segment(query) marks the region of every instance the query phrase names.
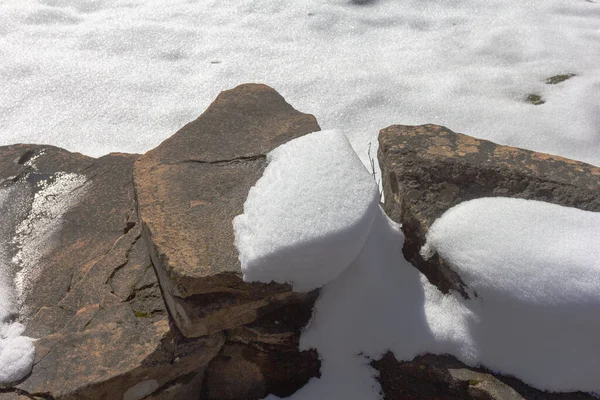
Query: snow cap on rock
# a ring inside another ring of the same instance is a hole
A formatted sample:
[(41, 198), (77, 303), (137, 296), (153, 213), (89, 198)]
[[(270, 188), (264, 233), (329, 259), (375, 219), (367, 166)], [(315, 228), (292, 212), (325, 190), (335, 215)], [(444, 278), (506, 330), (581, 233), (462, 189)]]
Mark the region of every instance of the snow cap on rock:
[(356, 257), (364, 245), (379, 204), (378, 187), (343, 134), (334, 130), (312, 133), (289, 142), (277, 148), (268, 154), (269, 163), (263, 175), (249, 193), (244, 206), (244, 212), (233, 220), (236, 241), (245, 281), (292, 283), (295, 291), (309, 291), (335, 279)]

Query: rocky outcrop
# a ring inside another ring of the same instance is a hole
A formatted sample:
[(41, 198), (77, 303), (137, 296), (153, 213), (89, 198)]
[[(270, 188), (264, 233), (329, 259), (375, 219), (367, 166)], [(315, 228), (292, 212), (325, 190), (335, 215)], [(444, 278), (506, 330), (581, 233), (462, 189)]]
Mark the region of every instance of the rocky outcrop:
[[(25, 334), (37, 338), (34, 370), (24, 379), (0, 390), (0, 399), (179, 399), (260, 399), (271, 393), (281, 396), (290, 395), (319, 373), (320, 362), (315, 351), (298, 352), (299, 331), (309, 321), (318, 292), (293, 293), (288, 285), (244, 283), (233, 239), (232, 218), (241, 213), (249, 188), (261, 177), (268, 151), (289, 140), (319, 129), (314, 117), (296, 111), (273, 90), (263, 85), (244, 85), (221, 94), (203, 115), (136, 162), (138, 155), (114, 154), (95, 159), (49, 146), (23, 145), (0, 147), (0, 190), (8, 191), (12, 202), (3, 213), (4, 224), (0, 230), (0, 266), (8, 263), (13, 271), (20, 301), (19, 318), (28, 325)], [(132, 181), (135, 162), (136, 192)]]
[[(3, 261), (15, 271), (19, 301), (19, 319), (27, 323), (26, 335), (37, 338), (35, 364), (30, 375), (12, 387), (3, 389), (0, 397), (20, 395), (29, 398), (60, 399), (140, 399), (153, 392), (159, 393), (183, 377), (201, 373), (220, 350), (225, 338), (223, 333), (188, 341), (169, 328), (169, 319), (160, 291), (137, 220), (131, 175), (136, 155), (114, 154), (94, 159), (49, 146), (16, 145), (0, 148), (0, 190), (12, 190), (13, 207), (8, 209), (21, 215), (10, 229), (13, 233), (2, 240), (9, 257)], [(186, 391), (183, 383), (175, 392), (179, 395)], [(5, 214), (3, 218), (13, 220)]]
[[(16, 281), (19, 319), (27, 323), (26, 335), (37, 338), (34, 370), (21, 381), (0, 389), (0, 400), (61, 399), (185, 400), (190, 399), (260, 399), (271, 393), (285, 398), (319, 374), (320, 364), (316, 351), (298, 351), (300, 332), (310, 318), (318, 292), (294, 293), (288, 285), (243, 282), (233, 238), (232, 218), (241, 213), (249, 189), (259, 179), (266, 164), (266, 153), (284, 142), (319, 129), (314, 117), (294, 110), (278, 93), (263, 85), (243, 85), (219, 95), (206, 112), (146, 155), (112, 154), (95, 159), (50, 146), (22, 145), (0, 147), (0, 194), (10, 191), (10, 203), (0, 201), (3, 223), (0, 227), (0, 265), (8, 266)], [(561, 158), (498, 145), (451, 132), (445, 128), (430, 125), (419, 127), (392, 126), (381, 131), (379, 152), (388, 215), (404, 225), (406, 257), (443, 291), (454, 289), (466, 294), (458, 277), (439, 258), (425, 263), (418, 254), (429, 225), (450, 207), (462, 201), (485, 196), (504, 196), (537, 199), (599, 212), (599, 168)], [(437, 398), (458, 399), (588, 399), (584, 393), (550, 394), (537, 391), (515, 379), (471, 368), (448, 356), (425, 355), (408, 362), (399, 362), (389, 353), (371, 364), (378, 370), (385, 399)]]
[(406, 259), (419, 269), (429, 280), (445, 293), (452, 289), (468, 297), (465, 286), (456, 273), (436, 255), (427, 260), (423, 259), (419, 253), (430, 225), (447, 210), (458, 203), (476, 198), (502, 196), (538, 200), (593, 211), (600, 211), (600, 169), (591, 165), (559, 157), (501, 145), (453, 132), (446, 128), (434, 125), (412, 126), (394, 125), (380, 131), (378, 159), (381, 167), (386, 213), (394, 220), (401, 223), (405, 238), (403, 250)]
[(155, 149), (147, 153), (135, 163), (134, 177), (140, 217), (143, 227), (143, 236), (150, 250), (168, 308), (178, 327), (186, 337), (195, 337), (210, 334), (256, 321), (264, 308), (299, 301), (301, 296), (292, 292), (289, 285), (252, 283), (243, 283), (240, 264), (234, 242), (232, 219), (243, 212), (243, 205), (249, 190), (261, 176), (266, 164), (266, 153), (287, 141), (320, 129), (314, 117), (297, 111), (272, 89), (264, 85), (243, 85), (231, 90), (222, 92), (206, 111), (196, 120), (188, 124)]

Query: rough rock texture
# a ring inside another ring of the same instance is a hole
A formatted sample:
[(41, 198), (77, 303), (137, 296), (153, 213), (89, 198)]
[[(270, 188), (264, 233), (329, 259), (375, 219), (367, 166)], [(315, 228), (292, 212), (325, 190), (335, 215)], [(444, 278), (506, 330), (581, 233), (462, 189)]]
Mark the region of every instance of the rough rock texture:
[(288, 285), (274, 284), (244, 283), (234, 243), (232, 219), (243, 211), (243, 205), (249, 190), (260, 177), (266, 164), (265, 154), (277, 146), (302, 135), (320, 130), (314, 116), (297, 112), (274, 90), (264, 85), (248, 84), (221, 93), (206, 111), (196, 120), (188, 124), (158, 147), (142, 156), (135, 164), (134, 178), (144, 239), (150, 250), (168, 308), (178, 327), (185, 336), (196, 337), (251, 323), (259, 317), (262, 308), (298, 301), (299, 295), (291, 292)]
[(449, 208), (461, 202), (477, 198), (501, 196), (538, 200), (593, 211), (600, 211), (600, 169), (591, 165), (559, 157), (501, 145), (453, 132), (443, 127), (434, 125), (412, 126), (394, 125), (380, 131), (378, 156), (382, 174), (386, 213), (394, 220), (401, 223), (405, 238), (403, 250), (404, 256), (446, 294), (451, 288), (468, 297), (463, 283), (455, 272), (436, 256), (425, 261), (419, 253), (430, 225)]
[(451, 356), (427, 354), (416, 358), (409, 362), (400, 362), (396, 360), (393, 354), (388, 352), (379, 360), (372, 362), (372, 366), (379, 371), (379, 379), (385, 399), (390, 400), (403, 399), (408, 400), (433, 399), (456, 400), (551, 400), (593, 400), (593, 396), (582, 392), (564, 393), (553, 393), (545, 392), (529, 387), (516, 378), (493, 374), (485, 369), (468, 367)]
[[(49, 146), (15, 145), (0, 148), (0, 188), (17, 188), (23, 195), (14, 197), (15, 202), (22, 202), (16, 209), (34, 229), (17, 235), (17, 224), (9, 228), (15, 231), (13, 240), (2, 239), (11, 256), (21, 254), (20, 263), (13, 268), (32, 268), (31, 289), (23, 296), (20, 319), (27, 323), (26, 335), (37, 338), (35, 364), (31, 374), (13, 387), (0, 389), (0, 398), (89, 399), (120, 399), (135, 400), (170, 387), (184, 376), (202, 373), (205, 367), (218, 353), (225, 339), (223, 333), (192, 340), (185, 339), (169, 328), (169, 319), (141, 232), (141, 226), (137, 223), (132, 180), (132, 168), (136, 155), (114, 154), (94, 159)], [(75, 186), (60, 186), (52, 193), (43, 192), (44, 188), (59, 181), (65, 173), (78, 177)], [(35, 192), (47, 196), (46, 202), (36, 203)], [(187, 387), (181, 384), (176, 391), (180, 399)], [(46, 232), (35, 222), (39, 220), (52, 229)], [(39, 248), (29, 249), (28, 244), (35, 244)], [(60, 204), (69, 205), (65, 211), (60, 208)], [(52, 198), (60, 198), (59, 204), (52, 202)], [(3, 215), (4, 220), (11, 220), (10, 216)], [(54, 218), (44, 220), (49, 215)]]
[[(306, 133), (319, 130), (314, 117), (297, 112), (273, 90), (263, 85), (244, 85), (222, 94), (198, 120), (189, 124), (136, 164), (137, 194), (133, 186), (133, 166), (138, 155), (114, 154), (95, 159), (50, 146), (20, 145), (0, 147), (0, 190), (10, 190), (11, 203), (4, 212), (0, 240), (0, 261), (24, 276), (20, 319), (27, 324), (26, 335), (37, 338), (35, 364), (31, 375), (10, 387), (0, 388), (0, 400), (47, 399), (184, 399), (260, 399), (271, 393), (289, 396), (319, 372), (320, 364), (315, 351), (298, 352), (300, 330), (309, 321), (318, 292), (292, 293), (288, 285), (244, 284), (233, 241), (232, 218), (241, 212), (249, 189), (260, 177), (265, 166), (265, 154), (278, 145)], [(145, 226), (137, 221), (141, 213)]]
[(302, 329), (311, 317), (313, 304), (318, 295), (317, 290), (305, 295), (302, 303), (283, 306), (276, 311), (265, 315), (252, 324), (233, 329), (227, 332), (227, 341), (218, 357), (210, 364), (205, 379), (203, 397), (208, 400), (261, 399), (267, 394), (274, 394), (280, 397), (287, 397), (306, 384), (311, 377), (320, 376), (320, 363), (317, 352), (313, 350), (298, 352), (299, 339)]

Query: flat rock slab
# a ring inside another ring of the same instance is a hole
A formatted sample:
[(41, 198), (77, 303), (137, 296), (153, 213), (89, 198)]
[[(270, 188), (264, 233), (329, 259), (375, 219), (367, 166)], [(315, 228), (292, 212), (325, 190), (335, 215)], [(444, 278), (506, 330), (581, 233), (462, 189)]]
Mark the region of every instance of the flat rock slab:
[(49, 146), (15, 145), (0, 148), (0, 190), (10, 191), (11, 201), (2, 217), (8, 224), (3, 225), (0, 239), (5, 258), (0, 264), (9, 269), (19, 283), (19, 319), (27, 324), (26, 335), (36, 338), (35, 364), (30, 375), (8, 388), (0, 388), (0, 398), (89, 399), (99, 398), (136, 400), (152, 393), (158, 395), (168, 389), (178, 395), (185, 393), (191, 376), (203, 373), (206, 366), (219, 352), (225, 340), (224, 335), (218, 334), (190, 341), (184, 340), (171, 329), (167, 312), (137, 219), (132, 178), (132, 168), (137, 155), (113, 154), (96, 159)]
[(222, 92), (204, 113), (161, 144), (138, 159), (134, 168), (134, 178), (140, 218), (143, 226), (143, 236), (149, 248), (169, 310), (181, 332), (188, 337), (202, 336), (252, 322), (258, 318), (260, 309), (296, 300), (298, 296), (291, 292), (289, 285), (275, 284), (244, 283), (234, 241), (232, 219), (241, 212), (249, 190), (261, 176), (266, 164), (266, 153), (289, 140), (320, 129), (314, 117), (297, 111), (274, 90), (264, 85), (247, 84)]
[(500, 145), (455, 132), (441, 126), (431, 125), (414, 126), (394, 125), (380, 131), (378, 157), (381, 168), (386, 212), (393, 220), (401, 223), (405, 238), (403, 250), (405, 257), (423, 273), (434, 284), (446, 294), (452, 288), (467, 297), (465, 288), (459, 277), (437, 255), (425, 261), (419, 253), (430, 225), (448, 209), (464, 201), (485, 197), (511, 197), (543, 201), (590, 211), (600, 211), (600, 168), (588, 164), (551, 155)]

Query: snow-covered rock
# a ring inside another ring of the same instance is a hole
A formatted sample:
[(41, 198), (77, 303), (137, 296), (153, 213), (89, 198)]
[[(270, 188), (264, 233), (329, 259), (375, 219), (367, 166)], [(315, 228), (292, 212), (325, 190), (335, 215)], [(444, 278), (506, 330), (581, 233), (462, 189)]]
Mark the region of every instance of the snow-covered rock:
[(545, 201), (591, 211), (600, 211), (600, 168), (565, 158), (502, 145), (455, 132), (442, 126), (429, 124), (419, 126), (393, 125), (381, 130), (379, 137), (379, 157), (382, 173), (386, 212), (394, 221), (401, 223), (405, 238), (403, 249), (404, 256), (423, 273), (428, 279), (445, 293), (451, 289), (461, 292), (466, 298), (466, 287), (453, 269), (435, 256), (425, 261), (418, 252), (425, 241), (425, 234), (433, 222), (452, 206), (473, 198), (503, 196)]
[[(430, 227), (422, 254), (426, 259), (436, 252), (457, 271), (474, 296), (466, 304), (474, 313), (465, 326), (468, 334), (473, 340), (475, 357), (478, 362), (493, 370), (515, 376), (536, 387), (554, 391), (600, 391), (600, 350), (598, 343), (600, 324), (597, 315), (600, 305), (600, 214), (538, 201), (506, 198), (482, 198), (459, 204), (449, 210)], [(458, 357), (466, 358), (459, 352)]]

